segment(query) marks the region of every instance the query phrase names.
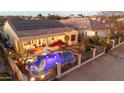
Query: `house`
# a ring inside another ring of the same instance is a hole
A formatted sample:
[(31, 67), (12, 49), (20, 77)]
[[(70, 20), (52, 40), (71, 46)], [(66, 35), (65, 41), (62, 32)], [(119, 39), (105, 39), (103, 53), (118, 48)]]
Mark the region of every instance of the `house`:
[(72, 17), (64, 20), (60, 20), (60, 22), (64, 24), (66, 26), (71, 27), (77, 30), (80, 36), (81, 35), (85, 35), (92, 36), (93, 32), (92, 34), (92, 28), (90, 24), (90, 22), (88, 18), (78, 17)]
[[(68, 36), (69, 38), (68, 45), (78, 44), (78, 32), (72, 28), (66, 27), (61, 23), (55, 20), (7, 20), (3, 28), (3, 34), (9, 41), (13, 46), (16, 51), (20, 53), (23, 53), (27, 51), (34, 50), (36, 52), (40, 52), (45, 50), (43, 49), (47, 46), (48, 46), (53, 43), (58, 41), (59, 40), (63, 41), (61, 42), (66, 42), (65, 40), (65, 36)], [(57, 50), (59, 48), (57, 47), (49, 47), (49, 49), (53, 50)]]
[(92, 18), (88, 17), (83, 18), (79, 17), (71, 17), (71, 18), (64, 20), (59, 21), (64, 24), (66, 26), (71, 27), (77, 30), (79, 34), (79, 35), (94, 36), (95, 36), (95, 35), (97, 31), (97, 35), (101, 38), (105, 37), (107, 33), (107, 30), (105, 25), (106, 25), (104, 20), (103, 20), (98, 17), (90, 17)]
[(107, 36), (107, 32), (106, 21), (105, 19), (98, 17), (96, 18), (89, 18), (90, 23), (93, 31), (94, 33), (95, 35), (95, 33), (101, 38), (103, 38)]

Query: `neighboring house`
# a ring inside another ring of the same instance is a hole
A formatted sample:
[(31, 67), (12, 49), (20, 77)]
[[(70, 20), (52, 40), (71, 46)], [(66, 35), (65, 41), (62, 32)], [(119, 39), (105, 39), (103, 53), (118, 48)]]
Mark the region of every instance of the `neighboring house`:
[(81, 35), (85, 35), (92, 36), (92, 27), (91, 26), (88, 18), (75, 17), (71, 17), (71, 18), (63, 20), (60, 20), (60, 22), (64, 24), (66, 26), (71, 27), (77, 30), (80, 36)]
[(120, 21), (124, 23), (124, 17), (120, 18), (118, 18), (117, 21)]
[(77, 30), (80, 36), (81, 35), (94, 36), (96, 33), (97, 31), (97, 35), (101, 38), (105, 37), (107, 33), (107, 30), (105, 25), (105, 21), (99, 18), (95, 17), (90, 18), (88, 17), (84, 18), (78, 17), (74, 17), (64, 20), (59, 21), (64, 24), (66, 26), (71, 27)]
[(3, 30), (3, 34), (12, 44), (15, 50), (20, 53), (23, 53), (28, 50), (34, 50), (38, 47), (42, 47), (40, 51), (42, 51), (46, 45), (48, 45), (59, 40), (63, 40), (61, 41), (65, 42), (65, 36), (68, 35), (69, 37), (68, 45), (77, 44), (78, 42), (78, 32), (72, 28), (66, 27), (61, 23), (55, 20), (8, 20), (7, 22), (6, 20)]
[(103, 19), (99, 17), (97, 18), (89, 18), (91, 26), (92, 26), (92, 29), (95, 35), (95, 33), (101, 38), (103, 38), (107, 36), (107, 30), (106, 23), (105, 19)]

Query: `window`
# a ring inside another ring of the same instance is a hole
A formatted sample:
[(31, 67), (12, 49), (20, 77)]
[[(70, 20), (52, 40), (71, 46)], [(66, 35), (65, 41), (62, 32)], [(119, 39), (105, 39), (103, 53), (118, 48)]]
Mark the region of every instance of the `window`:
[(85, 35), (87, 35), (87, 32), (85, 32)]
[(76, 36), (74, 35), (71, 36), (71, 41), (75, 41)]

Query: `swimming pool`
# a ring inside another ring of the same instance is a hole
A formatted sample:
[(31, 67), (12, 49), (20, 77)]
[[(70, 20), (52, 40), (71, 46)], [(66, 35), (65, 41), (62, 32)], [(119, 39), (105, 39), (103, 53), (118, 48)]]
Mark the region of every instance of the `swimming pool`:
[(67, 62), (73, 62), (74, 58), (73, 54), (70, 52), (66, 52), (62, 53), (56, 53), (43, 55), (39, 56), (35, 62), (30, 64), (26, 66), (26, 69), (31, 73), (29, 74), (37, 76), (41, 74), (40, 72), (45, 72), (52, 68), (56, 66), (56, 64), (60, 62), (62, 64), (66, 63)]

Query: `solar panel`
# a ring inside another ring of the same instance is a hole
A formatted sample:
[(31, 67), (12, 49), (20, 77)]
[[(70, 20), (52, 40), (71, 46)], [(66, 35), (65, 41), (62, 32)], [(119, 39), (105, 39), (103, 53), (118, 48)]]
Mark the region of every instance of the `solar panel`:
[(20, 20), (16, 21), (18, 20), (14, 20), (10, 22), (15, 26), (15, 28), (18, 30), (27, 30), (36, 29), (40, 29), (53, 28), (59, 27), (63, 27), (65, 26), (61, 23), (55, 20)]

